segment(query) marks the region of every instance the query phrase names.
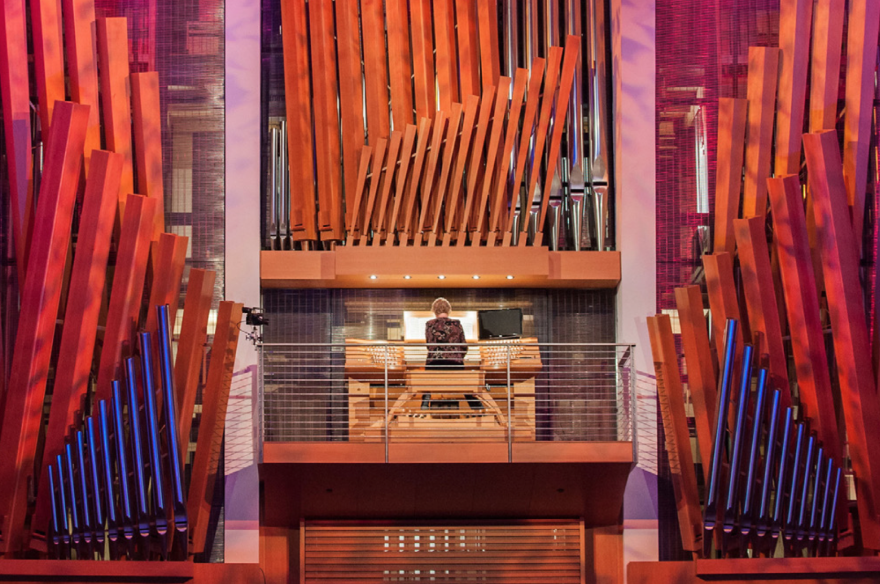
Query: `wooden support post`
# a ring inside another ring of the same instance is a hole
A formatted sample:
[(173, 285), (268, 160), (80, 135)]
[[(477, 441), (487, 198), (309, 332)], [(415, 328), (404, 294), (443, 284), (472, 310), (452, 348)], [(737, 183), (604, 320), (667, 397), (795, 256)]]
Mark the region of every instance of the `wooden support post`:
[(32, 32), (34, 48), (34, 63), (41, 129), (44, 140), (49, 134), (55, 102), (65, 100), (65, 79), (60, 0), (30, 0)]
[(400, 131), (406, 126), (413, 123), (413, 100), (412, 81), (413, 69), (411, 63), (407, 0), (386, 0), (387, 4), (386, 16), (387, 26), (387, 38), (389, 57), (388, 62), (393, 126)]
[(846, 198), (846, 191), (836, 131), (804, 134), (804, 144), (826, 287), (849, 451), (856, 480), (859, 513), (864, 546), (872, 550), (880, 550), (880, 522), (877, 515), (877, 503), (880, 499), (880, 469), (878, 455), (880, 444), (880, 410), (872, 368), (869, 342), (859, 277), (859, 257)]
[(391, 188), (393, 182), (401, 144), (402, 143), (403, 133), (399, 131), (392, 131), (390, 142), (385, 168), (381, 174), (382, 179), (380, 184), (381, 188), (381, 197), (378, 201), (377, 208), (374, 212), (373, 219), (375, 220), (374, 231), (374, 236), (372, 242), (373, 246), (378, 246), (383, 238), (385, 229), (385, 222), (387, 217)]
[(101, 136), (97, 61), (95, 49), (95, 39), (93, 28), (96, 19), (95, 14), (94, 0), (62, 0), (64, 31), (71, 100), (90, 107), (89, 122), (84, 149), (84, 169), (87, 174), (90, 167), (91, 152), (101, 148)]
[(507, 77), (500, 77), (497, 96), (495, 102), (495, 106), (492, 116), (492, 122), (491, 133), (486, 158), (486, 166), (484, 172), (479, 204), (476, 210), (476, 223), (472, 226), (473, 234), (471, 241), (471, 246), (478, 246), (486, 234), (485, 229), (488, 224), (487, 211), (491, 208), (489, 196), (495, 175), (495, 163), (501, 159), (500, 152), (501, 140), (505, 125), (505, 119), (509, 105), (508, 96), (510, 92), (511, 79)]
[(290, 225), (293, 240), (317, 241), (313, 135), (311, 121), (311, 86), (309, 66), (309, 48), (307, 40), (308, 23), (306, 17), (305, 0), (284, 0), (281, 4), (282, 34), (286, 108), (287, 118), (290, 185), (297, 185), (291, 190), (290, 211)]
[(127, 18), (98, 18), (97, 23), (97, 38), (103, 123), (106, 149), (123, 155), (124, 159), (119, 195), (119, 217), (120, 225), (125, 215), (125, 207), (127, 195), (134, 193), (134, 184), (132, 150), (132, 140), (131, 97), (129, 91), (129, 68), (127, 22)]
[(162, 165), (161, 119), (159, 91), (159, 77), (157, 72), (131, 73), (131, 84), (134, 125), (134, 139), (138, 180), (137, 193), (156, 200), (157, 204), (152, 237), (155, 242), (165, 230), (164, 213), (164, 195)]
[(377, 140), (372, 159), (371, 165), (369, 198), (367, 200), (364, 210), (362, 227), (360, 231), (360, 240), (361, 244), (365, 244), (370, 232), (372, 212), (375, 206), (376, 197), (379, 187), (381, 174), (385, 157), (385, 152), (387, 139), (381, 138)]
[(453, 0), (433, 0), (435, 55), (435, 61), (437, 80), (437, 94), (439, 109), (448, 113), (452, 110), (453, 104), (460, 101), (458, 86), (458, 71), (457, 66), (458, 60), (455, 35), (455, 17), (452, 4)]
[(845, 0), (817, 0), (813, 13), (812, 49), (810, 59), (811, 70), (810, 75), (810, 102), (809, 132), (834, 129), (836, 124), (839, 92), (841, 52), (845, 15)]
[(212, 271), (193, 268), (190, 273), (178, 346), (174, 369), (174, 386), (177, 392), (179, 419), (180, 450), (186, 454), (190, 438), (190, 432), (207, 334), (207, 325), (213, 296), (216, 273)]
[(361, 0), (361, 11), (363, 38), (364, 68), (368, 138), (370, 145), (375, 145), (377, 139), (390, 137), (388, 74), (386, 66), (387, 56), (385, 40), (385, 24), (382, 0)]
[(348, 232), (347, 241), (348, 245), (352, 245), (359, 236), (359, 230), (360, 210), (362, 206), (363, 195), (366, 185), (366, 181), (372, 155), (372, 149), (369, 145), (365, 145), (361, 151), (360, 158), (360, 162), (358, 168), (357, 183), (354, 195), (348, 226)]
[(213, 340), (207, 379), (205, 385), (202, 412), (189, 492), (187, 518), (193, 545), (190, 549), (195, 553), (204, 552), (209, 520), (214, 497), (214, 491), (222, 448), (227, 408), (240, 329), (243, 305), (228, 301), (221, 301), (218, 310), (217, 323)]
[(480, 65), (479, 48), (477, 36), (477, 12), (475, 0), (455, 0), (455, 7), (458, 53), (458, 66), (462, 102), (471, 96), (480, 96)]
[(156, 306), (168, 305), (173, 327), (179, 305), (180, 289), (185, 264), (188, 241), (187, 237), (164, 233), (151, 246), (151, 269), (153, 277), (147, 309), (145, 330), (151, 333), (153, 338), (157, 338), (158, 328)]
[(130, 194), (127, 201), (125, 215), (122, 222), (121, 235), (116, 257), (116, 266), (109, 304), (98, 371), (95, 403), (103, 399), (109, 400), (111, 396), (111, 382), (115, 379), (122, 379), (120, 375), (123, 359), (131, 355), (136, 345), (135, 337), (143, 297), (145, 277), (148, 263), (151, 238), (157, 206), (156, 200)]
[(403, 223), (403, 228), (404, 236), (401, 238), (400, 245), (407, 245), (413, 235), (415, 205), (418, 195), (419, 186), (421, 182), (422, 173), (426, 156), (427, 144), (430, 138), (431, 126), (431, 121), (428, 117), (423, 117), (420, 122), (418, 133), (418, 141), (416, 147), (416, 154), (406, 199), (405, 204)]
[(850, 0), (847, 35), (844, 132), (843, 143), (843, 161), (848, 203), (851, 208), (854, 240), (861, 256), (870, 143), (874, 93), (874, 73), (876, 68), (878, 37), (880, 30), (880, 4), (874, 0)]
[(683, 550), (694, 552), (700, 552), (703, 528), (694, 467), (675, 345), (669, 316), (664, 314), (647, 318), (658, 391), (658, 398), (665, 430), (666, 446), (676, 502)]
[(803, 132), (807, 77), (809, 67), (810, 45), (810, 31), (812, 22), (813, 0), (782, 0), (780, 4), (780, 27), (779, 56), (780, 62), (778, 84), (777, 117), (775, 160), (775, 176), (799, 173), (801, 162), (801, 139)]
[[(118, 191), (123, 162), (123, 155), (99, 150), (92, 153), (92, 170), (89, 175), (84, 195), (81, 225), (89, 227), (80, 229), (70, 279), (70, 293), (65, 312), (56, 368), (56, 374), (42, 460), (54, 460), (56, 455), (61, 454), (68, 429), (74, 422), (76, 410), (81, 407), (82, 399), (88, 391), (107, 265), (118, 200)], [(50, 502), (46, 466), (44, 463), (37, 493), (37, 505), (31, 528), (31, 547), (43, 551), (47, 550), (46, 532), (50, 519)]]
[(812, 261), (808, 242), (801, 187), (797, 175), (790, 175), (785, 177), (768, 179), (768, 188), (785, 297), (785, 303), (791, 330), (791, 340), (796, 368), (796, 374), (803, 417), (811, 420), (811, 429), (815, 430), (827, 454), (836, 461), (842, 460), (832, 390)]
[(705, 272), (710, 309), (712, 314), (712, 338), (716, 348), (718, 364), (724, 361), (724, 348), (723, 343), (725, 326), (727, 319), (736, 319), (740, 324), (737, 329), (737, 358), (735, 367), (739, 367), (739, 357), (742, 351), (743, 341), (749, 339), (749, 335), (744, 330), (736, 293), (736, 285), (733, 273), (733, 262), (732, 255), (726, 252), (703, 256), (703, 264)]
[(434, 50), (432, 12), (430, 0), (411, 0), (410, 7), (413, 70), (414, 104), (417, 119), (427, 118), (432, 119), (436, 111), (434, 64)]
[(777, 301), (770, 262), (770, 255), (765, 232), (765, 217), (758, 216), (747, 219), (739, 219), (734, 222), (734, 227), (743, 277), (743, 284), (750, 327), (753, 333), (758, 332), (762, 335), (761, 353), (766, 351), (769, 356), (769, 372), (773, 387), (781, 391), (781, 407), (788, 407), (791, 403), (790, 387), (788, 378), (786, 352), (783, 341)]
[[(434, 204), (433, 223), (428, 245), (434, 246), (439, 235), (440, 224), (444, 202), (447, 194), (447, 186), (456, 150), (457, 138), (461, 126), (462, 110), (459, 104), (454, 104), (448, 123), (445, 142), (443, 146), (443, 158), (437, 190), (436, 202)], [(452, 208), (447, 203), (447, 212), (452, 213)], [(476, 96), (471, 96), (470, 102), (473, 103), (473, 99), (477, 99)]]
[(708, 328), (703, 308), (702, 293), (699, 286), (688, 286), (675, 289), (675, 298), (679, 316), (682, 341), (687, 369), (688, 385), (692, 397), (697, 440), (705, 481), (709, 485), (710, 465), (713, 438), (712, 434), (716, 405), (717, 372), (709, 341)]
[(719, 102), (716, 171), (714, 253), (726, 252), (733, 253), (735, 249), (735, 240), (733, 232), (733, 220), (738, 218), (741, 198), (743, 162), (748, 105), (748, 101), (744, 99), (720, 98)]
[(21, 65), (28, 62), (26, 19), (23, 1), (13, 0), (0, 3), (0, 98), (2, 106), (7, 163), (10, 187), (12, 228), (19, 283), (20, 288), (24, 286), (31, 228), (33, 199), (32, 186), (33, 163), (28, 68)]
[(765, 216), (767, 204), (766, 180), (770, 175), (772, 163), (771, 154), (773, 135), (773, 119), (775, 110), (779, 55), (779, 49), (770, 47), (749, 47), (748, 83), (748, 131), (746, 145), (746, 157), (742, 217)]
[(602, 527), (597, 527), (585, 530), (591, 540), (591, 555), (593, 559), (592, 570), (592, 576), (585, 574), (584, 581), (596, 584), (621, 584), (625, 583), (624, 570), (624, 553), (623, 528), (619, 525), (610, 525)]
[(495, 191), (490, 208), (491, 220), (486, 246), (493, 247), (502, 224), (501, 218), (503, 214), (508, 186), (508, 175), (515, 145), (526, 86), (528, 81), (528, 69), (518, 68), (514, 77), (514, 87), (511, 101), (508, 121), (506, 127), (504, 142), (501, 152), (501, 161), (495, 183)]
[(482, 88), (484, 93), (489, 87), (499, 85), (500, 71), (499, 36), (498, 31), (498, 5), (497, 0), (479, 0), (477, 8), (478, 12), (481, 70), (482, 76)]
[(30, 489), (34, 487), (34, 466), (41, 429), (43, 407), (61, 291), (61, 280), (57, 275), (63, 270), (69, 244), (73, 210), (82, 161), (82, 153), (88, 122), (89, 107), (67, 102), (58, 102), (53, 113), (52, 128), (37, 208), (34, 218), (34, 237), (29, 260), (28, 276), (22, 287), (20, 317), (0, 431), (0, 449), (4, 454), (0, 459), (0, 515), (3, 519), (1, 551), (8, 555), (18, 553), (23, 547), (23, 533)]
[(406, 193), (407, 179), (412, 155), (412, 151), (415, 144), (417, 132), (416, 126), (410, 124), (406, 126), (403, 142), (399, 159), (399, 164), (396, 171), (395, 186), (395, 194), (393, 198), (393, 204), (390, 217), (387, 226), (387, 230), (386, 245), (393, 246), (396, 232), (403, 231), (399, 229), (400, 222), (399, 219), (401, 206), (403, 206)]
[[(454, 208), (461, 209), (458, 200), (458, 194), (461, 190), (460, 186), (461, 176), (458, 169), (463, 170), (467, 167), (468, 180), (466, 187), (463, 209), (458, 227), (458, 237), (457, 244), (463, 246), (467, 238), (467, 223), (473, 209), (477, 180), (484, 157), (484, 145), (495, 96), (495, 87), (490, 87), (480, 100), (479, 114), (476, 123), (476, 131), (470, 151), (470, 161), (467, 160), (468, 152), (468, 137), (463, 131), (462, 138), (462, 144), (455, 176), (457, 184), (454, 188)], [(449, 245), (452, 230), (457, 226), (451, 221), (447, 221), (447, 232), (444, 238), (444, 245)]]
[[(424, 174), (424, 183), (421, 190), (421, 201), (417, 233), (414, 233), (414, 242), (416, 246), (420, 245), (425, 235), (426, 226), (434, 221), (431, 211), (433, 207), (432, 195), (434, 180), (443, 138), (447, 115), (444, 111), (439, 111), (434, 121), (432, 131), (430, 151), (427, 160), (427, 167)], [(458, 124), (458, 118), (460, 114), (460, 105), (455, 103), (452, 112), (455, 117), (455, 123)]]

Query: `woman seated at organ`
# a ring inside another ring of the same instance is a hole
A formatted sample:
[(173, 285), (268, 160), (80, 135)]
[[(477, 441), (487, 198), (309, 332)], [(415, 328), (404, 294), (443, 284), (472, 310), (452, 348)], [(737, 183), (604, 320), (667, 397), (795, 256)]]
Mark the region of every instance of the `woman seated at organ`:
[[(436, 299), (432, 304), (432, 312), (436, 317), (426, 322), (425, 333), (426, 341), (428, 345), (427, 349), (426, 370), (456, 370), (464, 369), (464, 357), (468, 349), (463, 328), (459, 320), (450, 318), (451, 305), (447, 299), (441, 297)], [(474, 395), (464, 395), (465, 399), (474, 410), (482, 407), (480, 400)], [(422, 400), (422, 408), (427, 410), (431, 405), (431, 394), (424, 394)]]

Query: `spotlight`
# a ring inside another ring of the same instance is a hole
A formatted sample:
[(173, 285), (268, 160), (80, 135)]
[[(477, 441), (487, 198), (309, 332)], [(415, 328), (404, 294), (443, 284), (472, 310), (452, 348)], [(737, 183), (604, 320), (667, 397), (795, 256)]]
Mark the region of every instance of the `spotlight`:
[(402, 277), (406, 280), (412, 279), (411, 278), (411, 276), (409, 275), (405, 275)]
[(475, 275), (471, 277), (473, 278), (471, 279), (477, 280), (481, 279), (479, 275)]
[(378, 278), (377, 275), (371, 275), (368, 277), (372, 280), (376, 280)]
[(269, 324), (269, 320), (261, 308), (257, 307), (245, 307), (241, 310), (246, 314), (246, 324), (250, 326), (263, 326)]
[(444, 275), (438, 275), (438, 279), (442, 280), (446, 279), (446, 276)]
[(508, 275), (507, 274), (506, 279), (510, 280), (514, 279), (514, 276), (512, 275)]

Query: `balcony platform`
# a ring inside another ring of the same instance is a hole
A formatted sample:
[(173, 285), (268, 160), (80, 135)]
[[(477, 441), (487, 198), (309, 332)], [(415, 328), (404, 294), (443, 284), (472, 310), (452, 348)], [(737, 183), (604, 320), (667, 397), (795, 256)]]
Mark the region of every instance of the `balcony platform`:
[(620, 252), (576, 251), (553, 252), (544, 247), (386, 247), (344, 246), (332, 251), (261, 251), (261, 283), (264, 288), (469, 288), (555, 288), (610, 289), (618, 286), (621, 276)]

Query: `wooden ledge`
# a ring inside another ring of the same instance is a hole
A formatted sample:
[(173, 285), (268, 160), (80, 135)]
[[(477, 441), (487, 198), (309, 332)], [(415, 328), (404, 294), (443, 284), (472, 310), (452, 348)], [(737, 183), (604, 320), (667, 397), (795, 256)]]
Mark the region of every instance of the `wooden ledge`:
[(112, 583), (135, 582), (178, 583), (204, 583), (223, 582), (233, 584), (257, 584), (263, 582), (263, 577), (258, 564), (199, 564), (188, 561), (149, 562), (145, 561), (87, 561), (63, 560), (1, 560), (0, 565), (0, 581), (15, 581), (67, 583), (97, 582)]
[(698, 584), (706, 582), (718, 583), (796, 581), (803, 584), (852, 584), (875, 581), (880, 577), (880, 557), (829, 557), (825, 558), (788, 558), (758, 559), (754, 558), (703, 560), (680, 562), (631, 562), (628, 566), (628, 581), (632, 584), (650, 584), (656, 582), (669, 582), (677, 584)]
[(261, 251), (261, 283), (264, 288), (556, 288), (609, 289), (619, 285), (621, 275), (620, 252), (570, 251), (554, 252), (542, 247), (462, 247), (377, 247), (345, 246), (333, 251)]

